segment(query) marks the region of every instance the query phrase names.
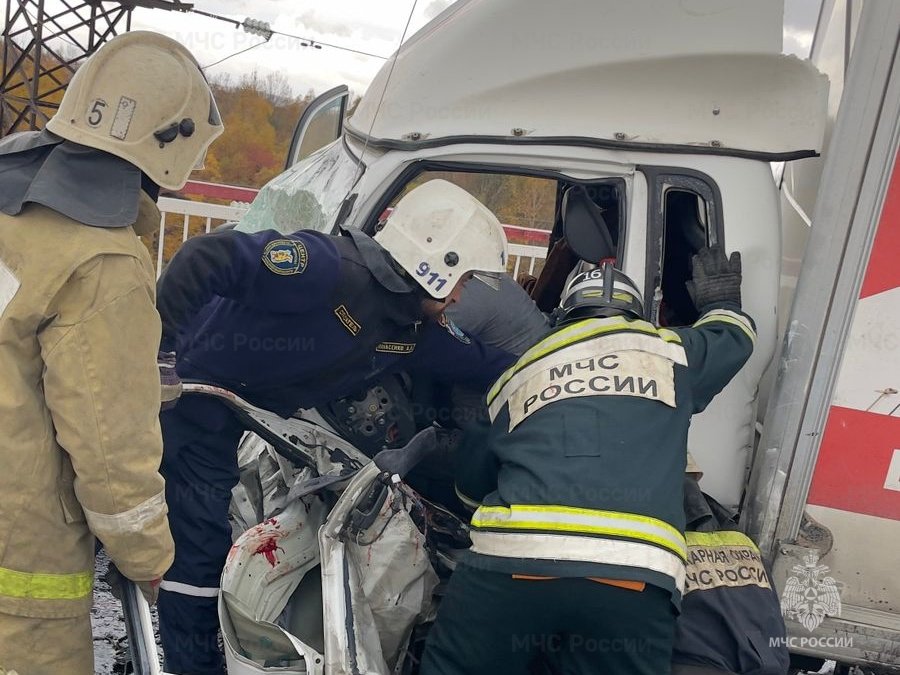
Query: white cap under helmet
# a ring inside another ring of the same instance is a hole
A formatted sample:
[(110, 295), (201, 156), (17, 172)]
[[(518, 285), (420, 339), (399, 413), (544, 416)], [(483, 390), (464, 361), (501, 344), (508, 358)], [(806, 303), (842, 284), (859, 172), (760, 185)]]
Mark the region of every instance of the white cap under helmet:
[(503, 228), (494, 214), (467, 191), (445, 180), (433, 179), (413, 189), (399, 201), (374, 239), (385, 248), (399, 265), (433, 298), (443, 299), (449, 295), (458, 281), (469, 273), (495, 288), (499, 288), (500, 276), (506, 271), (507, 243)]
[(69, 84), (57, 113), (46, 125), (48, 130), (68, 140), (113, 154), (135, 165), (159, 186), (170, 189), (181, 189), (193, 168), (200, 168), (208, 147), (224, 130), (211, 90), (195, 59), (185, 47), (171, 38), (149, 31), (132, 31), (114, 38), (100, 47), (76, 72)]

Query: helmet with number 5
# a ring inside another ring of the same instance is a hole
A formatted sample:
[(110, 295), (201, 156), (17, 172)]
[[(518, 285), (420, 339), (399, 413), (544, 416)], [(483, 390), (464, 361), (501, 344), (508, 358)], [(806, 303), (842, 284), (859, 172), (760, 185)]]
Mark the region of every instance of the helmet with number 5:
[(195, 59), (187, 49), (175, 40), (150, 31), (133, 31), (114, 38), (106, 43), (79, 68), (69, 84), (57, 113), (47, 124), (47, 130), (70, 141), (115, 155), (138, 167), (156, 184), (169, 189), (181, 189), (193, 168), (200, 168), (208, 147), (224, 130), (211, 90)]
[(608, 262), (604, 262), (600, 267), (577, 274), (571, 281), (566, 290), (560, 307), (557, 311), (557, 325), (563, 324), (586, 318), (602, 318), (614, 316), (623, 316), (636, 319), (643, 318), (643, 308), (641, 294), (636, 284), (626, 275)]
[(499, 288), (500, 275), (506, 270), (507, 242), (503, 229), (495, 215), (485, 206), (465, 190), (445, 180), (433, 179), (413, 189), (398, 202), (382, 227), (374, 236), (400, 266), (432, 297), (439, 300), (446, 298), (453, 290), (458, 281), (470, 273), (495, 288)]

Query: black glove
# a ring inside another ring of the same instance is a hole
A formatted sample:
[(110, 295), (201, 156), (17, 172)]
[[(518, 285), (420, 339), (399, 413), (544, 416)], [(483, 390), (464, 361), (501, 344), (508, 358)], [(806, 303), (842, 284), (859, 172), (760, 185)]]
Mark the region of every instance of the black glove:
[(166, 352), (160, 351), (158, 354), (158, 366), (160, 375), (161, 389), (161, 410), (166, 410), (175, 406), (182, 392), (182, 383), (175, 369), (176, 359), (174, 352)]
[[(128, 581), (117, 568), (113, 562), (110, 562), (107, 572), (102, 579), (110, 586), (111, 593), (114, 597), (121, 601), (123, 595), (122, 590), (123, 584)], [(158, 597), (161, 578), (148, 581), (134, 581), (149, 604), (152, 605), (156, 603)]]
[(692, 259), (692, 273), (693, 281), (686, 282), (687, 289), (696, 307), (701, 313), (712, 304), (730, 303), (741, 307), (741, 253), (736, 251), (731, 254), (730, 258), (726, 258), (724, 250), (720, 245), (701, 249)]

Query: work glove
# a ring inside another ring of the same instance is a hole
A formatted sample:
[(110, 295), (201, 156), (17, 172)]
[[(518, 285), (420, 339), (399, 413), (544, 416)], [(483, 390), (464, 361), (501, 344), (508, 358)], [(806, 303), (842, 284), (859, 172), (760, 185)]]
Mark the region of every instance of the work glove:
[(736, 251), (731, 254), (730, 258), (726, 258), (724, 250), (720, 245), (702, 248), (692, 259), (692, 281), (685, 282), (687, 289), (697, 309), (702, 313), (711, 305), (725, 303), (741, 306), (741, 253)]
[(161, 410), (166, 410), (175, 407), (182, 392), (182, 383), (176, 371), (176, 358), (174, 352), (165, 352), (159, 351), (157, 360), (159, 369), (161, 386)]
[[(123, 584), (128, 581), (117, 568), (114, 563), (110, 562), (107, 572), (103, 579), (110, 587), (113, 596), (121, 602), (123, 595)], [(161, 578), (157, 578), (149, 581), (134, 581), (144, 597), (150, 605), (155, 604), (158, 597)]]

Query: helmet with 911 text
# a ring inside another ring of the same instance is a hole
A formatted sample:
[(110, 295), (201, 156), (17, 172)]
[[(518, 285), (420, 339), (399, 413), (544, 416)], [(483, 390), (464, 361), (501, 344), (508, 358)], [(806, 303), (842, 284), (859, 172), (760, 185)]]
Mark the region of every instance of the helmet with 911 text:
[(433, 299), (442, 300), (451, 293), (459, 280), (471, 274), (498, 290), (501, 274), (506, 271), (507, 251), (506, 236), (496, 216), (478, 200), (465, 190), (445, 180), (434, 179), (416, 187), (400, 199), (374, 238), (392, 257)]

